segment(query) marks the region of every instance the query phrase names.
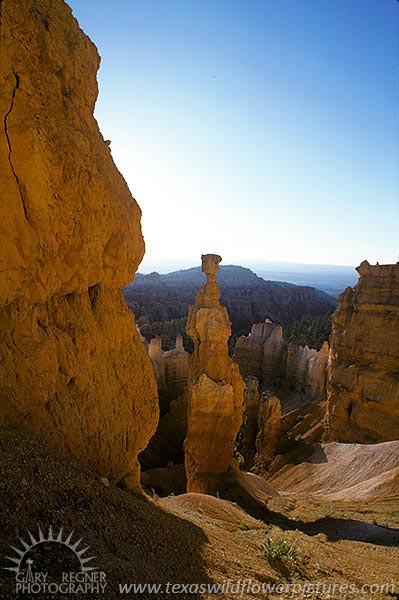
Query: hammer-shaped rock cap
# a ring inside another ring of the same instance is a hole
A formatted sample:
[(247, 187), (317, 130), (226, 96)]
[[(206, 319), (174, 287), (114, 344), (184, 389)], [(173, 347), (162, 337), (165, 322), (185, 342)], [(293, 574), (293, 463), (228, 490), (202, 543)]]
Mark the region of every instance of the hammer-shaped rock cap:
[(202, 271), (207, 274), (207, 276), (216, 274), (220, 270), (219, 263), (223, 260), (219, 255), (213, 254), (206, 254), (201, 256), (202, 266)]

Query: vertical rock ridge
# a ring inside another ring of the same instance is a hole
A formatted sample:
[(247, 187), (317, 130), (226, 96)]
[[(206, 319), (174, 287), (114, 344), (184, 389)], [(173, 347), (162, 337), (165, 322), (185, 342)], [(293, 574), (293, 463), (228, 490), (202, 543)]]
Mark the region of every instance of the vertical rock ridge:
[(331, 348), (328, 370), (328, 394), (326, 428), (327, 437), (333, 441), (369, 443), (394, 440), (399, 438), (399, 263), (390, 265), (371, 265), (365, 260), (357, 269), (360, 276), (358, 283), (353, 289), (349, 287), (338, 297), (338, 308), (334, 315)]
[(207, 276), (207, 282), (196, 294), (194, 306), (190, 307), (187, 325), (187, 333), (194, 341), (194, 352), (191, 359), (188, 390), (187, 436), (185, 442), (185, 465), (187, 477), (187, 491), (214, 494), (223, 488), (231, 464), (234, 442), (242, 421), (244, 384), (237, 365), (230, 358), (228, 352), (228, 342), (231, 332), (231, 327), (226, 308), (219, 305), (220, 293), (216, 278), (221, 257), (217, 255), (210, 254), (202, 256), (202, 269)]

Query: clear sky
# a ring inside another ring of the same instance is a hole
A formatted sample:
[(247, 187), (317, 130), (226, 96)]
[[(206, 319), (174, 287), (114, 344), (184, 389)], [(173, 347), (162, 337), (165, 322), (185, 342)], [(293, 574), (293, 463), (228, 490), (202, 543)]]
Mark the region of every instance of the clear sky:
[(96, 44), (102, 59), (99, 77), (100, 94), (95, 113), (105, 139), (110, 139), (113, 157), (143, 211), (142, 225), (147, 248), (146, 257), (151, 263), (168, 258), (199, 261), (201, 253), (214, 252), (222, 255), (225, 263), (259, 259), (311, 263), (356, 265), (363, 261), (397, 262), (399, 249), (399, 5), (396, 0), (111, 0), (68, 0), (81, 26)]

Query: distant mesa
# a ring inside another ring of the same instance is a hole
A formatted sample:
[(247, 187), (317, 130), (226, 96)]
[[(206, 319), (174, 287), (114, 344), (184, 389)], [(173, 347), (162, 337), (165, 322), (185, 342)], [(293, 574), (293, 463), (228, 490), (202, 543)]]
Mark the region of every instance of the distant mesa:
[[(355, 285), (357, 279), (357, 275), (354, 266), (345, 266), (310, 264), (306, 264), (260, 260), (247, 260), (239, 262), (242, 266), (250, 269), (257, 275), (267, 281), (273, 281), (284, 282), (301, 286), (308, 286), (313, 287), (326, 293), (336, 299), (338, 296), (346, 287)], [(180, 261), (164, 260), (160, 259), (151, 263), (145, 258), (139, 272), (148, 273), (155, 270), (161, 273), (169, 273), (194, 267), (194, 263), (188, 263), (188, 261)], [(150, 268), (146, 268), (147, 263)]]
[[(245, 267), (228, 265), (219, 267), (218, 280), (221, 297), (221, 304), (227, 308), (232, 325), (233, 338), (248, 334), (253, 324), (264, 322), (266, 318), (285, 326), (308, 315), (321, 316), (332, 314), (336, 307), (336, 301), (325, 293), (310, 287), (303, 287), (280, 282), (266, 281)], [(206, 278), (200, 267), (162, 275), (153, 273), (149, 275), (137, 275), (133, 283), (123, 289), (127, 305), (134, 311), (142, 335), (148, 340), (156, 336), (161, 336), (165, 350), (173, 348), (176, 335), (182, 333), (186, 350), (193, 351), (192, 341), (186, 334), (185, 329), (188, 307), (193, 304), (195, 294), (199, 287), (205, 283)]]

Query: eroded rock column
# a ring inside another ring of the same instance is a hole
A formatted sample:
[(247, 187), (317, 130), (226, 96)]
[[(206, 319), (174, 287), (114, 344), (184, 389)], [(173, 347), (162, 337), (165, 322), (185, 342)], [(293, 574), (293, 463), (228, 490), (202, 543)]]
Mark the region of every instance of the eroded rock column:
[(257, 456), (256, 460), (257, 466), (265, 470), (274, 457), (277, 444), (281, 428), (281, 417), (282, 415), (280, 399), (275, 395), (271, 393), (265, 393), (261, 395), (260, 409), (258, 419), (258, 434), (256, 440), (256, 444)]
[(328, 396), (326, 426), (327, 439), (346, 442), (372, 443), (399, 439), (399, 263), (388, 265), (371, 265), (365, 260), (357, 269), (360, 277), (354, 289), (349, 287), (338, 297), (338, 308), (334, 315), (328, 371)]
[(255, 443), (258, 432), (258, 419), (260, 408), (260, 400), (259, 383), (257, 378), (253, 376), (247, 376), (245, 382), (243, 411), (243, 421), (238, 436), (236, 447), (237, 451), (242, 458), (242, 469), (249, 470), (253, 466), (256, 450)]
[(189, 308), (186, 332), (194, 341), (194, 351), (191, 362), (189, 378), (189, 392), (187, 426), (187, 436), (185, 442), (185, 465), (187, 476), (187, 491), (213, 494), (222, 489), (230, 468), (235, 438), (242, 422), (244, 382), (239, 372), (239, 368), (230, 358), (228, 352), (228, 340), (231, 334), (231, 325), (226, 308), (220, 305), (220, 293), (216, 278), (221, 257), (217, 255), (210, 254), (202, 256), (202, 269), (207, 277), (207, 282), (196, 294), (195, 305)]

